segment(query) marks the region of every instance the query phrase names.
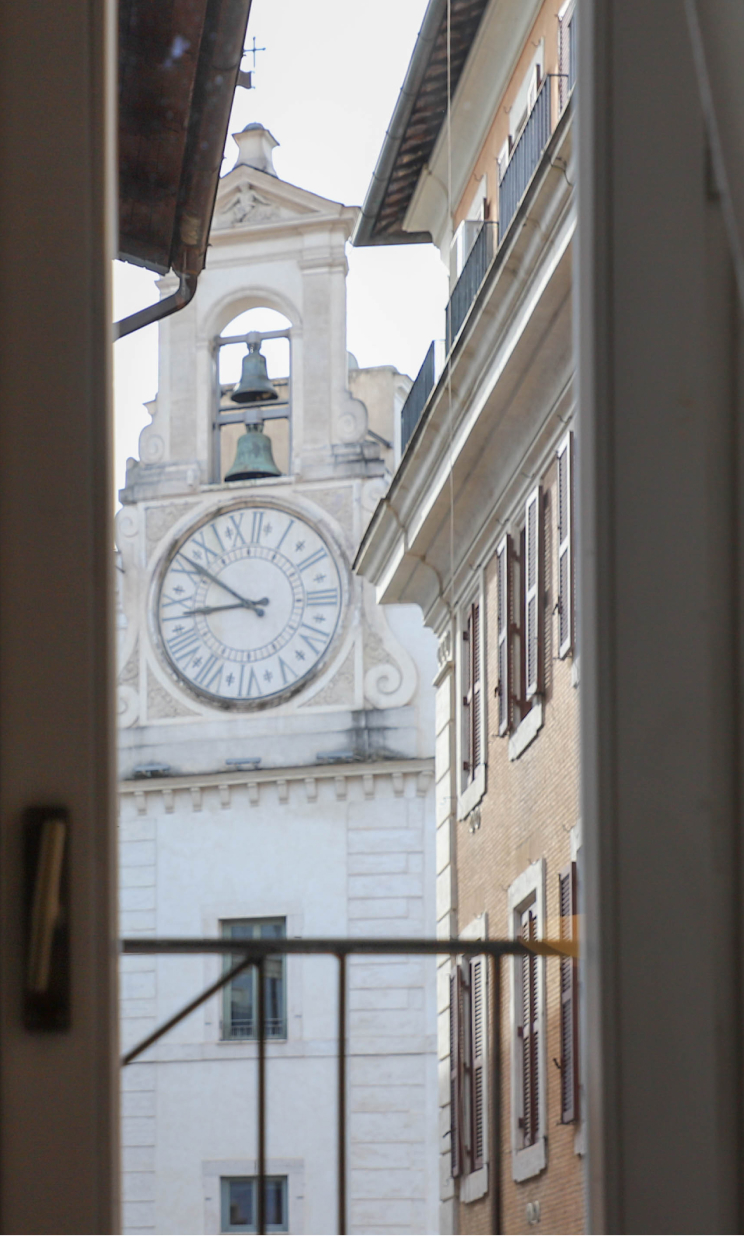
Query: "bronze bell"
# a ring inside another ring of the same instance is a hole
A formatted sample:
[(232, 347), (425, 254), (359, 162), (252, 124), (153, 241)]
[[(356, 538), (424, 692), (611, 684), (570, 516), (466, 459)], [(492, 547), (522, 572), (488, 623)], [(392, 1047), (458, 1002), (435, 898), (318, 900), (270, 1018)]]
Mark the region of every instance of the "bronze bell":
[(236, 458), (231, 469), (225, 476), (225, 482), (254, 479), (281, 475), (273, 457), (271, 441), (263, 431), (263, 423), (247, 424), (245, 432), (238, 440)]
[(278, 393), (268, 378), (266, 360), (260, 351), (261, 337), (258, 332), (251, 332), (248, 337), (248, 352), (243, 361), (241, 378), (230, 397), (237, 404), (252, 404), (276, 400), (279, 398)]

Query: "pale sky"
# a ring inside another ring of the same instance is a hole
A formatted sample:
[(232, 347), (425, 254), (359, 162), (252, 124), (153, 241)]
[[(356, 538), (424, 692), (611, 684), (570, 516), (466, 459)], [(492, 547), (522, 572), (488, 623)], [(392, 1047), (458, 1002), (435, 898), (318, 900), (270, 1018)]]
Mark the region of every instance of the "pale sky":
[[(426, 6), (426, 0), (312, 0), (253, 0), (246, 41), (267, 48), (256, 56), (255, 90), (237, 89), (230, 127), (231, 134), (254, 120), (266, 125), (280, 144), (273, 156), (278, 176), (324, 196), (352, 205), (361, 205), (391, 116)], [(349, 246), (348, 311), (348, 346), (362, 366), (392, 363), (414, 378), (431, 340), (443, 337), (447, 279), (437, 251), (430, 244), (354, 250)], [(115, 344), (116, 486), (122, 486), (126, 456), (137, 455), (137, 436), (149, 417), (141, 405), (157, 393), (157, 326), (149, 327)], [(115, 263), (115, 316), (119, 318), (156, 299), (155, 276), (131, 265)], [(228, 137), (224, 172), (232, 167), (237, 150)], [(250, 69), (253, 57), (247, 57), (243, 66)]]

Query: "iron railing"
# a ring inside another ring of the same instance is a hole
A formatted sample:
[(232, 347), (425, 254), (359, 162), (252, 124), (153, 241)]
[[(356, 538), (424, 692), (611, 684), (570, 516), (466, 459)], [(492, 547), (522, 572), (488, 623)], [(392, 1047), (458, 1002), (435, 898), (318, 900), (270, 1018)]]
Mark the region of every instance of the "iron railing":
[(466, 318), (472, 304), (482, 284), (493, 257), (493, 246), (494, 224), (484, 221), (453, 290), (446, 311), (446, 348), (448, 353)]
[(523, 196), (539, 164), (543, 152), (551, 135), (551, 75), (544, 78), (537, 95), (535, 103), (514, 148), (499, 185), (499, 227), (498, 244), (502, 243)]
[(576, 63), (577, 51), (576, 42), (577, 18), (575, 10), (568, 25), (569, 60), (568, 69), (568, 87), (569, 95), (575, 84), (576, 78)]
[[(574, 944), (566, 941), (530, 942), (529, 946), (518, 940), (480, 940), (360, 939), (295, 939), (282, 941), (282, 954), (331, 955), (338, 959), (338, 1048), (337, 1183), (338, 1233), (347, 1233), (346, 1150), (347, 958), (352, 955), (466, 955), (471, 956), (486, 955), (491, 958), (490, 1017), (491, 1026), (489, 1143), (492, 1168), (490, 1192), (492, 1234), (501, 1233), (500, 1155), (501, 1143), (501, 960), (506, 956), (528, 956), (532, 953), (557, 957), (576, 953)], [(251, 966), (257, 969), (257, 1233), (265, 1234), (266, 1132), (266, 1041), (264, 967), (268, 955), (276, 956), (276, 940), (202, 939), (195, 938), (171, 939), (138, 938), (122, 940), (121, 949), (125, 955), (178, 955), (201, 954), (243, 955), (241, 960), (123, 1056), (122, 1065), (128, 1065), (218, 991)]]
[(435, 384), (436, 375), (435, 358), (435, 342), (432, 342), (401, 410), (401, 454), (405, 451), (430, 394)]

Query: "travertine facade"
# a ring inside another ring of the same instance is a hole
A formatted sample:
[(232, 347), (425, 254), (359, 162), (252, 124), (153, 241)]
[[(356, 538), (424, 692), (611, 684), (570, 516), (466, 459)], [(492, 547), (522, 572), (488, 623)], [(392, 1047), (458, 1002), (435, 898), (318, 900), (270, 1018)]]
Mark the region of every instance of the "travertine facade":
[[(193, 303), (160, 327), (160, 386), (136, 461), (130, 460), (117, 525), (119, 556), (119, 694), (121, 802), (121, 935), (216, 938), (237, 923), (241, 931), (271, 925), (288, 937), (431, 936), (434, 930), (433, 691), (436, 643), (413, 606), (385, 613), (349, 566), (395, 462), (394, 419), (411, 383), (391, 367), (361, 371), (345, 348), (345, 244), (357, 212), (278, 180), (271, 164), (272, 135), (253, 125), (236, 137), (241, 154), (219, 189), (209, 259)], [(127, 1232), (235, 1232), (257, 1168), (255, 1014), (241, 1022), (223, 995), (215, 995), (123, 1072), (124, 1223)], [(348, 974), (348, 1232), (431, 1232), (436, 1222), (436, 1066), (432, 960), (369, 956), (350, 960)], [(273, 1226), (295, 1233), (333, 1231), (337, 1223), (337, 965), (335, 959), (291, 956), (286, 961), (267, 1047), (268, 1171), (278, 1190)], [(267, 422), (282, 476), (225, 482), (240, 424), (215, 429), (217, 340), (241, 312), (261, 306), (283, 314), (289, 325), (290, 375), (276, 386), (291, 402), (289, 421)], [(122, 1039), (126, 1051), (221, 974), (218, 956), (128, 957), (122, 960)]]

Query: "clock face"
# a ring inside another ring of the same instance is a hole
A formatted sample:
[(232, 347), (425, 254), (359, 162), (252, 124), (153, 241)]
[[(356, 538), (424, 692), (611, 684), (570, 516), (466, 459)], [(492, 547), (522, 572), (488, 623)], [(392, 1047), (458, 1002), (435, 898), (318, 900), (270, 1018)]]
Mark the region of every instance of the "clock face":
[(180, 542), (170, 559), (160, 586), (157, 615), (164, 652), (176, 674), (197, 692), (220, 703), (243, 707), (255, 706), (298, 688), (323, 660), (339, 624), (342, 605), (342, 579), (334, 554), (319, 532), (298, 515), (276, 507), (246, 506), (229, 508), (203, 522)]

